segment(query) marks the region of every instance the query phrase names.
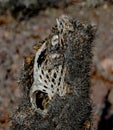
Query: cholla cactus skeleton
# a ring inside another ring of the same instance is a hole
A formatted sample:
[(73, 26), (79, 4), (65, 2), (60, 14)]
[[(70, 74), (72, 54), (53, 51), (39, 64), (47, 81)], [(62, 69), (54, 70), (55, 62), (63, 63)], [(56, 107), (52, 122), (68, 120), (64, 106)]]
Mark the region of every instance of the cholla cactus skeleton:
[[(54, 35), (50, 36), (50, 40), (45, 41), (41, 47), (36, 53), (35, 59), (34, 62), (34, 71), (33, 73), (34, 81), (30, 91), (30, 100), (32, 104), (32, 107), (37, 109), (36, 102), (36, 94), (38, 93), (40, 96), (41, 99), (45, 94), (46, 101), (51, 100), (55, 94), (58, 94), (60, 96), (65, 96), (66, 92), (67, 94), (69, 89), (64, 80), (66, 72), (66, 68), (63, 61), (57, 65), (52, 65), (55, 64), (52, 62), (56, 62), (56, 64), (58, 63), (58, 60), (62, 57), (62, 52), (58, 52), (62, 50), (60, 49), (63, 48), (65, 46), (63, 40), (63, 34), (67, 31), (74, 31), (73, 25), (71, 23), (69, 17), (63, 15), (63, 16), (58, 19), (57, 20), (57, 26), (59, 33), (59, 34)], [(48, 48), (51, 49), (51, 53), (47, 54), (48, 50)]]

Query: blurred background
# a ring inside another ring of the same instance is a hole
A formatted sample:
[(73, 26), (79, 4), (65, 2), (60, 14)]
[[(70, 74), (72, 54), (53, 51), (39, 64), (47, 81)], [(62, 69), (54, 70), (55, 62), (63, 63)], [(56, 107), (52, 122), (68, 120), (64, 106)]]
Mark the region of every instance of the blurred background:
[(96, 36), (94, 42), (94, 47), (92, 53), (94, 54), (93, 61), (91, 68), (92, 68), (91, 73), (91, 98), (94, 108), (93, 113), (93, 127), (97, 130), (113, 130), (113, 0), (44, 0), (46, 1), (40, 0), (22, 0), (24, 1), (18, 0), (0, 0), (0, 130), (9, 130), (11, 123), (9, 119), (20, 103), (23, 96), (18, 84), (19, 80), (19, 76), (20, 70), (23, 64), (24, 58), (26, 56), (28, 56), (35, 52), (33, 50), (33, 45), (47, 37), (50, 32), (51, 27), (55, 24), (56, 18), (62, 15), (62, 14), (66, 14), (73, 17), (78, 20), (82, 21), (85, 23), (89, 23), (97, 26), (97, 31)]

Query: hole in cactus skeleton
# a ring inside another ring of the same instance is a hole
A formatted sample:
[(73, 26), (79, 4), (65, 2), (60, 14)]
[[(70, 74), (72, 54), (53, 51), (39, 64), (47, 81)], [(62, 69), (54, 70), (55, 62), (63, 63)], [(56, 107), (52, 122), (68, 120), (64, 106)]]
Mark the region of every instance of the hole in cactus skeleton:
[(39, 109), (44, 110), (45, 106), (47, 103), (49, 99), (48, 96), (48, 94), (41, 91), (38, 91), (36, 94), (36, 104), (37, 108), (41, 108)]

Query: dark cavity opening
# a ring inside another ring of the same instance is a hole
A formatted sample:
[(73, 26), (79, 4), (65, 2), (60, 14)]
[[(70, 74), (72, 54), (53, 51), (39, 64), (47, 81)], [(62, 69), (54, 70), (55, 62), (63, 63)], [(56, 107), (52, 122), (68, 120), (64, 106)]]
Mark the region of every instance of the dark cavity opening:
[(42, 69), (41, 71), (44, 76), (44, 71)]
[(55, 79), (53, 77), (52, 80), (53, 84), (55, 81)]
[(58, 87), (60, 84), (60, 80), (58, 83)]
[(46, 56), (46, 49), (43, 51), (42, 52), (39, 57), (37, 61), (38, 65), (38, 67), (41, 66), (42, 62), (45, 60)]
[(40, 75), (41, 80), (42, 78), (42, 76)]
[(53, 76), (54, 76), (55, 79), (57, 76), (55, 72)]
[(46, 78), (49, 79), (49, 77), (50, 76), (46, 75)]
[(51, 88), (53, 88), (53, 85), (51, 85)]
[(41, 108), (39, 109), (44, 110), (45, 106), (47, 103), (49, 99), (47, 93), (41, 92), (43, 91), (38, 91), (36, 94), (36, 102), (37, 108)]
[(44, 85), (44, 88), (46, 88), (48, 87)]
[(110, 109), (112, 105), (108, 100), (108, 99), (109, 91), (105, 98), (105, 102), (103, 103), (105, 103), (105, 107), (103, 109), (102, 116), (101, 114), (100, 120), (98, 125), (98, 129), (96, 130), (113, 130), (113, 114), (109, 114), (110, 110)]
[(61, 77), (60, 76), (59, 81), (61, 81)]

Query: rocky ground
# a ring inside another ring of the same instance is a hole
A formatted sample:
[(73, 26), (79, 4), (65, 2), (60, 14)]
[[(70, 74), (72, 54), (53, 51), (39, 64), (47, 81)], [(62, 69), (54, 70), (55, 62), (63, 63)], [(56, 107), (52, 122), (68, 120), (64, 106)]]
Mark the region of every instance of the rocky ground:
[(0, 130), (9, 130), (10, 123), (9, 119), (17, 107), (20, 102), (23, 95), (22, 94), (21, 90), (18, 85), (19, 80), (18, 80), (20, 69), (22, 66), (24, 57), (33, 53), (32, 46), (40, 40), (45, 38), (49, 33), (52, 26), (55, 22), (56, 18), (63, 14), (66, 14), (74, 17), (84, 22), (94, 24), (92, 25), (97, 25), (97, 30), (96, 37), (94, 43), (94, 48), (93, 52), (94, 56), (93, 60), (91, 76), (91, 86), (92, 92), (91, 96), (94, 106), (94, 114), (95, 112), (94, 121), (94, 126), (97, 126), (102, 114), (102, 110), (106, 107), (105, 100), (106, 95), (108, 94), (108, 98), (106, 100), (110, 102), (112, 105), (107, 116), (109, 118), (113, 113), (113, 59), (112, 61), (113, 55), (113, 5), (110, 3), (104, 3), (95, 8), (87, 6), (84, 2), (77, 2), (77, 0), (73, 0), (73, 4), (72, 4), (67, 7), (61, 8), (62, 7), (54, 8), (48, 8), (42, 11), (36, 16), (28, 20), (24, 20), (20, 22), (15, 20), (10, 14), (0, 16), (0, 73), (0, 112)]

